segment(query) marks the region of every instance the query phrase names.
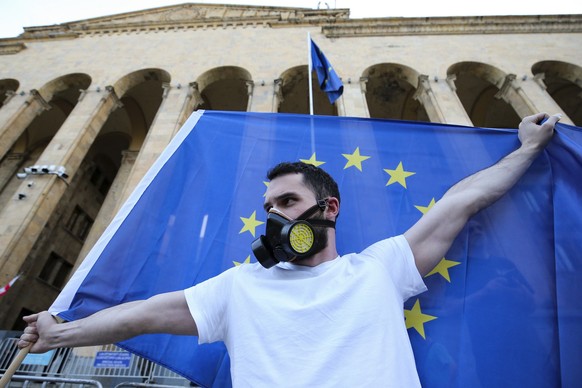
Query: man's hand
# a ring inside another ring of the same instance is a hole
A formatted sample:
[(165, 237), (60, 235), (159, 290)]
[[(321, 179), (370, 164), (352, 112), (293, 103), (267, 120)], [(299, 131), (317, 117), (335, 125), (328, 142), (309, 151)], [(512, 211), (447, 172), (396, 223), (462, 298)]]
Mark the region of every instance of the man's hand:
[[(524, 118), (519, 125), (518, 137), (523, 147), (530, 148), (535, 151), (539, 151), (546, 146), (553, 136), (555, 123), (560, 120), (561, 115), (557, 114), (550, 116), (544, 113), (539, 113)], [(546, 119), (543, 124), (541, 122)]]
[(47, 341), (48, 339), (48, 333), (53, 325), (57, 325), (55, 318), (47, 311), (23, 317), (23, 320), (27, 322), (28, 325), (25, 329), (18, 343), (18, 347), (21, 348), (32, 346), (30, 350), (31, 353), (43, 353), (51, 349)]

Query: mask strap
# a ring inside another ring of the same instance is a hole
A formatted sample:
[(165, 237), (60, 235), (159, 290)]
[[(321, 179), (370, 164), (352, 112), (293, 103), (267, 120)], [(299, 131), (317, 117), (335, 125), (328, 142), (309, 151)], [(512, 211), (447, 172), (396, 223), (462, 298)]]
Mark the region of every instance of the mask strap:
[(321, 226), (326, 227), (335, 228), (335, 222), (330, 220), (308, 219), (312, 216), (318, 211), (324, 211), (327, 206), (328, 199), (321, 199), (317, 200), (317, 204), (313, 206), (308, 209), (297, 218), (297, 220), (304, 220), (309, 221), (309, 223), (315, 226)]
[(333, 228), (335, 229), (335, 223), (334, 221), (326, 220), (320, 220), (316, 219), (314, 220), (308, 219), (310, 220), (306, 220), (312, 225), (315, 226), (319, 226)]
[[(310, 217), (314, 215), (317, 211), (324, 211), (326, 206), (327, 206), (327, 200), (318, 200), (316, 205), (314, 205), (308, 209), (296, 218), (298, 220), (306, 220)], [(321, 201), (325, 201), (326, 202), (321, 202)]]

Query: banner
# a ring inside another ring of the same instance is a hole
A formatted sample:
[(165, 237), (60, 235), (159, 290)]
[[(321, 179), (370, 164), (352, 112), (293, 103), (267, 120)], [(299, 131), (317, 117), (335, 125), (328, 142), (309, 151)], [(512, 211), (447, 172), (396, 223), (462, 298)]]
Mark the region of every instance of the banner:
[[(279, 114), (200, 111), (194, 113), (148, 172), (50, 310), (67, 320), (75, 320), (112, 305), (189, 287), (240, 263), (255, 262), (250, 243), (264, 231), (266, 216), (262, 208), (266, 186), (266, 170), (281, 161), (303, 161), (321, 166), (338, 181), (342, 198), (340, 216), (336, 227), (339, 254), (360, 251), (377, 240), (405, 232), (457, 181), (492, 164), (519, 146), (516, 130), (476, 128), (416, 122)], [(406, 302), (404, 314), (423, 387), (574, 386), (582, 380), (579, 363), (582, 358), (582, 254), (582, 202), (582, 129), (558, 123), (555, 137), (516, 186), (498, 202), (471, 218), (439, 265), (425, 279), (429, 291)], [(223, 344), (197, 345), (197, 338), (147, 334), (122, 343), (123, 347), (163, 365), (204, 386), (230, 386), (228, 357)]]

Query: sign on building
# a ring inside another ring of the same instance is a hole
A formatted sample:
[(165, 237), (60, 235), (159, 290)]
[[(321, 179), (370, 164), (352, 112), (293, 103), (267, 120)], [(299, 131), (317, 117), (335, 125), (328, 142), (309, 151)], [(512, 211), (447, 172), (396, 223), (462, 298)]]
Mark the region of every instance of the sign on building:
[(94, 361), (94, 368), (129, 368), (131, 360), (131, 353), (123, 351), (119, 352), (99, 351), (96, 355)]

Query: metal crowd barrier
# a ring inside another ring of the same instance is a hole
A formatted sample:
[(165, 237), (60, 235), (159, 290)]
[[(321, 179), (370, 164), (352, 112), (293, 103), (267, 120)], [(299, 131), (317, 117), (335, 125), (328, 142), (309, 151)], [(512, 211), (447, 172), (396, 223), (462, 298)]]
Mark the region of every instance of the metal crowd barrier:
[[(29, 354), (22, 365), (18, 368), (12, 380), (10, 387), (25, 387), (27, 383), (25, 378), (32, 382), (44, 381), (48, 383), (61, 383), (56, 386), (70, 387), (78, 381), (96, 382), (98, 387), (102, 386), (109, 387), (119, 386), (124, 387), (154, 387), (161, 388), (165, 386), (180, 387), (191, 387), (190, 382), (179, 375), (157, 364), (136, 355), (129, 353), (114, 345), (107, 345), (98, 347), (56, 349), (44, 355), (32, 355), (41, 358), (27, 361)], [(0, 344), (0, 374), (4, 373), (17, 353), (17, 338), (5, 338)], [(105, 358), (105, 362), (99, 362), (101, 355), (110, 356), (111, 360)]]
[(115, 388), (131, 387), (146, 388), (175, 388), (175, 386), (171, 385), (148, 384), (146, 384), (148, 383), (121, 383), (115, 386)]
[(99, 388), (103, 388), (103, 385), (99, 382), (94, 380), (82, 379), (76, 379), (48, 377), (22, 376), (18, 375), (14, 375), (11, 380), (13, 382), (23, 382), (22, 386), (23, 388), (30, 387), (30, 382), (36, 383), (40, 383), (44, 387), (48, 383), (54, 383), (52, 384), (60, 383), (61, 386), (68, 386), (78, 385), (81, 387), (89, 386), (93, 386)]

